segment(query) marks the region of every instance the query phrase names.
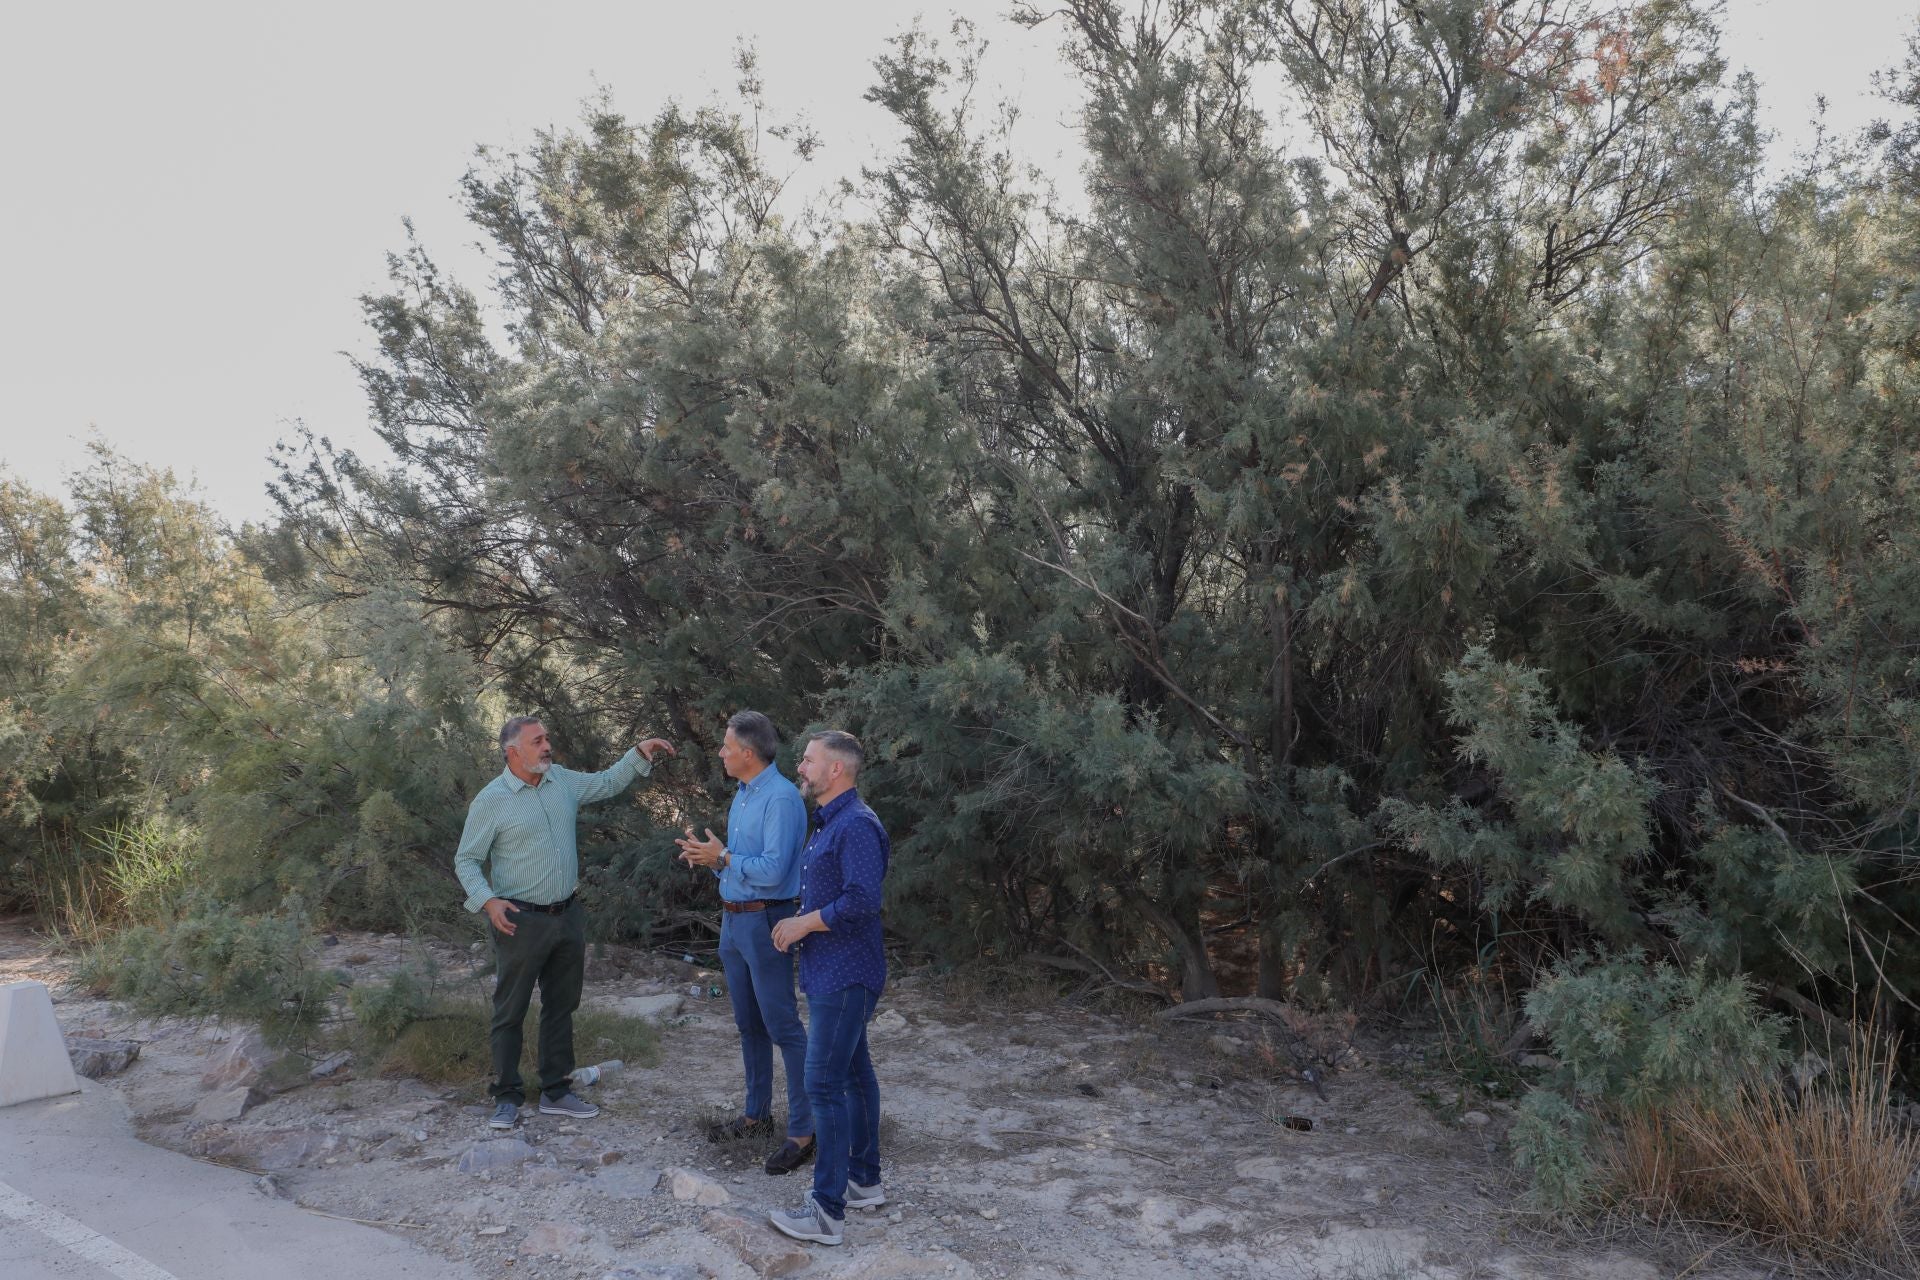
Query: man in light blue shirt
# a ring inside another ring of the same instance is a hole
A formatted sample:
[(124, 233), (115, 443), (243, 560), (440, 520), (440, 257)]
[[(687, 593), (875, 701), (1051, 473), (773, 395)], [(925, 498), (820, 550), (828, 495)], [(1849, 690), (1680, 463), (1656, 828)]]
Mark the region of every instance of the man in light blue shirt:
[(604, 772), (588, 774), (556, 766), (546, 730), (536, 717), (520, 716), (508, 720), (499, 733), (505, 768), (472, 800), (454, 862), (469, 911), (485, 913), (491, 927), (497, 969), (490, 1042), (494, 1073), (492, 1128), (512, 1129), (526, 1096), (520, 1069), (524, 1021), (536, 985), (542, 997), (538, 1054), (542, 1112), (584, 1119), (598, 1113), (598, 1108), (572, 1094), (569, 1084), (574, 1065), (572, 1018), (582, 994), (586, 946), (584, 914), (576, 895), (579, 877), (576, 831), (579, 807), (620, 794), (639, 776), (647, 776), (658, 753), (676, 754), (670, 743), (656, 737), (642, 742)]
[(814, 1157), (814, 1127), (804, 1079), (807, 1034), (798, 1014), (792, 955), (772, 946), (772, 928), (797, 910), (801, 852), (807, 831), (806, 808), (797, 788), (773, 764), (779, 740), (771, 720), (757, 711), (740, 711), (730, 718), (719, 755), (724, 769), (739, 784), (728, 815), (724, 842), (707, 828), (704, 841), (688, 836), (678, 841), (684, 863), (713, 870), (724, 907), (719, 952), (727, 978), (745, 1069), (745, 1104), (742, 1114), (709, 1130), (712, 1142), (771, 1131), (772, 1047), (778, 1044), (784, 1060), (788, 1106), (785, 1143), (768, 1156), (764, 1167), (769, 1174), (788, 1174)]

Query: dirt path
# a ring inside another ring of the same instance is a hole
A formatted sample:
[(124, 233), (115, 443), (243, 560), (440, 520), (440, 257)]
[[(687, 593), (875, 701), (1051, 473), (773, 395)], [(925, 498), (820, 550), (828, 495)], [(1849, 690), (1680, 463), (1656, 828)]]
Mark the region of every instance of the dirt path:
[[(1272, 1083), (1247, 1026), (1145, 1025), (1073, 1008), (991, 1007), (912, 973), (890, 987), (871, 1037), (883, 1094), (887, 1206), (852, 1214), (845, 1247), (800, 1257), (763, 1224), (767, 1208), (798, 1201), (805, 1176), (771, 1179), (759, 1171), (759, 1149), (713, 1147), (700, 1134), (700, 1119), (736, 1103), (741, 1068), (727, 1000), (699, 997), (663, 1025), (660, 1064), (613, 1073), (592, 1091), (604, 1114), (577, 1124), (535, 1115), (516, 1132), (533, 1156), (490, 1171), (462, 1172), (461, 1160), (489, 1138), (481, 1086), (446, 1091), (409, 1080), (327, 1078), (269, 1099), (232, 1122), (194, 1118), (210, 1096), (204, 1073), (233, 1055), (246, 1030), (208, 1021), (144, 1018), (60, 989), (62, 963), (23, 928), (0, 925), (0, 982), (31, 976), (50, 981), (67, 1035), (125, 1036), (145, 1042), (138, 1062), (109, 1082), (126, 1098), (149, 1141), (271, 1173), (264, 1190), (322, 1212), (388, 1225), (487, 1277), (737, 1278), (788, 1273), (859, 1280), (1075, 1277), (1128, 1280), (1179, 1275), (1317, 1280), (1658, 1280), (1693, 1261), (1645, 1257), (1605, 1246), (1561, 1244), (1524, 1227), (1500, 1140), (1505, 1118), (1496, 1108), (1468, 1124), (1438, 1115), (1383, 1069), (1361, 1061), (1334, 1078), (1324, 1101), (1306, 1088)], [(721, 979), (675, 958), (615, 950), (589, 967), (588, 1003), (686, 990)], [(366, 980), (406, 962), (411, 944), (393, 937), (343, 936), (324, 958)], [(443, 975), (486, 989), (467, 953), (438, 943), (430, 949)], [(1733, 1280), (1753, 1272), (1704, 1265), (1688, 1273), (1703, 1280)], [(1284, 1113), (1312, 1118), (1312, 1132), (1293, 1132), (1275, 1122)], [(1384, 1045), (1378, 1058), (1413, 1059)]]

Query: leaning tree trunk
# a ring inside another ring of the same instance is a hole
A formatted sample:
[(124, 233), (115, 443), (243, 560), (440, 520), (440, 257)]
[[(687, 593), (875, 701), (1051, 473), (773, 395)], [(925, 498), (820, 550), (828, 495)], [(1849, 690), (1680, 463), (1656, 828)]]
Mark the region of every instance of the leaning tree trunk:
[(1134, 901), (1142, 915), (1172, 942), (1180, 960), (1182, 999), (1188, 1001), (1218, 997), (1220, 993), (1217, 980), (1212, 970), (1200, 932), (1196, 915), (1190, 926), (1182, 924), (1173, 912), (1146, 895), (1138, 895)]

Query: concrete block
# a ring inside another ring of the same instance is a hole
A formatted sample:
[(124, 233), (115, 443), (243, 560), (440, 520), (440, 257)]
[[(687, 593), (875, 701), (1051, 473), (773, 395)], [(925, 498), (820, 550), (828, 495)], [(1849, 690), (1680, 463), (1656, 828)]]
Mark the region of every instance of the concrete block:
[(79, 1085), (46, 988), (38, 982), (26, 981), (0, 985), (0, 1107), (77, 1092)]

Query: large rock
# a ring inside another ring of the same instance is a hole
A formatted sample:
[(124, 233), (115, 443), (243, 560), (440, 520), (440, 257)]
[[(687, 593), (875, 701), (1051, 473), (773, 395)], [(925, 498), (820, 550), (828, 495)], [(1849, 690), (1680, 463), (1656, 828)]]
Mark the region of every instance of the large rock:
[(194, 1134), (189, 1142), (190, 1151), (208, 1158), (264, 1172), (271, 1172), (320, 1163), (341, 1153), (344, 1145), (339, 1135), (308, 1129), (254, 1130), (250, 1129), (229, 1129), (215, 1126)]
[(897, 1010), (887, 1010), (874, 1017), (869, 1024), (870, 1032), (883, 1035), (905, 1030), (909, 1025), (904, 1015)]
[(778, 1233), (765, 1221), (756, 1222), (731, 1213), (707, 1213), (702, 1222), (703, 1228), (711, 1238), (727, 1247), (745, 1265), (759, 1276), (771, 1278), (785, 1276), (808, 1266), (812, 1259), (808, 1251)]
[(240, 1119), (247, 1111), (265, 1099), (252, 1085), (239, 1084), (210, 1094), (200, 1100), (193, 1109), (192, 1118), (197, 1121), (210, 1122), (229, 1122)]
[(731, 1198), (723, 1186), (715, 1180), (705, 1175), (689, 1169), (677, 1168), (668, 1173), (671, 1192), (676, 1201), (689, 1202), (708, 1207), (713, 1207), (727, 1204)]
[(481, 1142), (470, 1148), (461, 1156), (457, 1166), (459, 1173), (479, 1173), (515, 1167), (537, 1158), (539, 1153), (529, 1144), (519, 1138), (505, 1138)]
[(612, 1012), (622, 1016), (657, 1022), (679, 1015), (684, 1007), (685, 997), (676, 993), (626, 997), (609, 1002), (607, 1008)]
[(236, 1085), (254, 1085), (267, 1069), (279, 1062), (284, 1055), (268, 1046), (264, 1038), (258, 1031), (246, 1030), (236, 1035), (214, 1053), (201, 1078), (202, 1086), (212, 1090), (220, 1090)]
[(347, 1079), (343, 1073), (353, 1060), (354, 1056), (352, 1050), (340, 1050), (316, 1062), (308, 1072), (309, 1079), (318, 1080), (333, 1078)]
[(84, 1038), (72, 1038), (66, 1043), (74, 1071), (87, 1078), (98, 1079), (127, 1069), (139, 1056), (141, 1045), (140, 1041)]

